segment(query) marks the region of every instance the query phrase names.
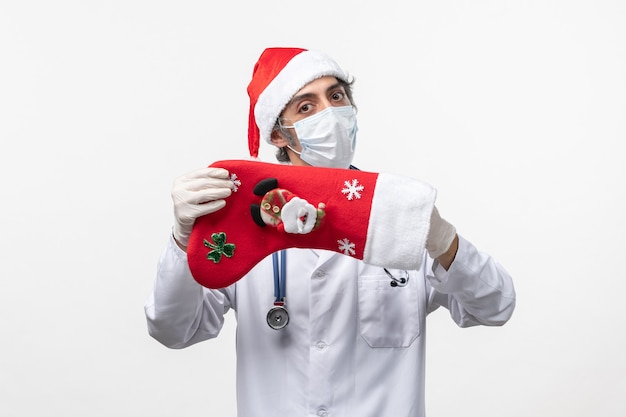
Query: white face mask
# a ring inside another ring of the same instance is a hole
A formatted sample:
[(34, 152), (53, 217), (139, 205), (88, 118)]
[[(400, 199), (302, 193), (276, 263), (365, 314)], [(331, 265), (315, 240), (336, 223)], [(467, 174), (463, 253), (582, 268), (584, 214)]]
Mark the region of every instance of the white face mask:
[(302, 148), (301, 153), (289, 148), (299, 154), (302, 160), (313, 166), (336, 168), (348, 168), (353, 160), (356, 142), (357, 127), (355, 110), (353, 106), (343, 106), (341, 107), (329, 107), (318, 113), (297, 122), (290, 126), (282, 126), (286, 128), (294, 128)]

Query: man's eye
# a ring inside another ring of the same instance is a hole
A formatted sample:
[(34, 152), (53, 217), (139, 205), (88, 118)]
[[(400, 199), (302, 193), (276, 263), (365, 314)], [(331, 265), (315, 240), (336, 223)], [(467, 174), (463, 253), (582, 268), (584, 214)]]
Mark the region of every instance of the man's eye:
[(344, 93), (342, 92), (335, 92), (334, 94), (333, 92), (332, 99), (334, 101), (342, 101), (344, 97)]
[(311, 110), (311, 105), (309, 104), (305, 104), (301, 106), (300, 105), (299, 112), (301, 113), (305, 113)]

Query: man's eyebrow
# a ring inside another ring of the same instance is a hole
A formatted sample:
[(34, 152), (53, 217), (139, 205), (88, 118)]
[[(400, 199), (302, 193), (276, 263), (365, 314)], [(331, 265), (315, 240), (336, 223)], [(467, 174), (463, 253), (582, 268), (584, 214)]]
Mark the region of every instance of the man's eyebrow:
[(296, 102), (308, 99), (311, 99), (315, 97), (315, 94), (311, 93), (304, 93), (306, 94), (297, 95), (293, 97), (292, 98), (287, 104), (285, 107), (287, 107), (291, 105)]
[[(285, 107), (287, 107), (291, 105), (295, 102), (314, 98), (316, 94), (312, 93), (305, 93), (303, 94), (294, 96), (286, 105)], [(342, 84), (338, 82), (327, 88), (326, 93), (329, 93), (333, 90), (337, 89), (337, 88), (342, 86)]]

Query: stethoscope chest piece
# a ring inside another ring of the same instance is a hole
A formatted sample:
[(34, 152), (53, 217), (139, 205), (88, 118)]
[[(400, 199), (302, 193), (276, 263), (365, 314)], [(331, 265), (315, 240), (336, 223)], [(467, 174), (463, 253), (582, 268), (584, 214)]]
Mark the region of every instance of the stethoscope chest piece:
[(269, 310), (266, 319), (268, 324), (272, 329), (277, 330), (283, 329), (289, 323), (289, 316), (284, 306), (285, 304), (286, 282), (286, 253), (284, 249), (280, 253), (280, 269), (279, 266), (279, 258), (278, 253), (273, 253), (274, 289), (274, 297), (275, 295), (274, 307)]
[(288, 324), (289, 320), (289, 316), (287, 310), (282, 306), (277, 306), (269, 310), (268, 314), (266, 319), (268, 324), (271, 328), (275, 330), (279, 330), (283, 328)]

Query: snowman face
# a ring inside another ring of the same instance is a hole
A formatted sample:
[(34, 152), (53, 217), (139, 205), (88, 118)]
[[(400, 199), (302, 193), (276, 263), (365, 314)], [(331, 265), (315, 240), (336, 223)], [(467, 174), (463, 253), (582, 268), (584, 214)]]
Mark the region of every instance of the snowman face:
[(276, 226), (282, 222), (281, 217), (282, 209), (288, 199), (292, 197), (292, 193), (283, 189), (276, 188), (267, 192), (263, 197), (260, 204), (260, 214), (264, 223), (271, 226)]

